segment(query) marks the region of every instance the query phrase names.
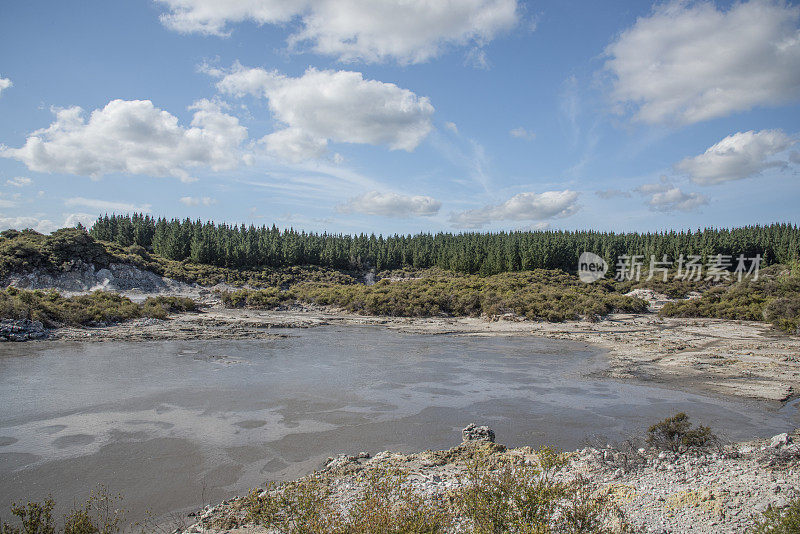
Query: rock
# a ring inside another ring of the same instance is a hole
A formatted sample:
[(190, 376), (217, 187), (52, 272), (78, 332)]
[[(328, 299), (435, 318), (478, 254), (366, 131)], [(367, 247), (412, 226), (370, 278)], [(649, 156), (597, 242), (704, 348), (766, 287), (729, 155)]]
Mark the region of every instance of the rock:
[(487, 426), (476, 426), (473, 422), (462, 430), (462, 442), (481, 441), (495, 443), (495, 433)]
[(791, 442), (791, 437), (787, 433), (784, 433), (773, 436), (770, 441), (770, 447), (775, 448), (780, 448), (787, 445)]
[(0, 321), (0, 341), (12, 341), (17, 342), (38, 339), (42, 339), (48, 335), (41, 322), (27, 319), (15, 320), (7, 319)]

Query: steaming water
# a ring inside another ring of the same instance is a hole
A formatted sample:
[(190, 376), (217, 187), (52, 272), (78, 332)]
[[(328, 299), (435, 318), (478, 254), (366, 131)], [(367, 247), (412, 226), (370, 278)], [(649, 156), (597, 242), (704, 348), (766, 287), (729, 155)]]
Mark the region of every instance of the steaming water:
[(192, 341), (145, 343), (67, 343), (5, 344), (0, 347), (0, 515), (6, 516), (11, 501), (44, 498), (49, 492), (66, 506), (82, 499), (98, 482), (124, 494), (130, 520), (140, 519), (147, 507), (157, 515), (221, 500), (273, 479), (293, 478), (320, 466), (328, 455), (390, 449), (402, 451), (453, 447), (460, 439), (459, 429), (471, 421), (492, 425), (500, 442), (513, 446), (549, 444), (570, 449), (583, 446), (587, 438), (642, 431), (649, 423), (681, 411), (736, 440), (770, 435), (800, 426), (797, 409), (762, 403), (725, 400), (643, 385), (580, 377), (602, 365), (602, 355), (578, 343), (522, 337), (495, 338), (411, 335), (376, 327), (348, 326), (286, 331), (289, 338), (263, 341)]

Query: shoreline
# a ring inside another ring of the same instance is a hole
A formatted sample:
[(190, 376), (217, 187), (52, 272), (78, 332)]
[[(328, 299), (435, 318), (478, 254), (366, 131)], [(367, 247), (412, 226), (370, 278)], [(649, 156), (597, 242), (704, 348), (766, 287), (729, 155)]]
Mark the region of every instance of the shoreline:
[[(800, 496), (800, 433), (796, 432), (766, 439), (724, 444), (704, 450), (692, 449), (680, 452), (667, 451), (632, 443), (585, 448), (565, 453), (565, 466), (549, 475), (556, 482), (583, 484), (593, 497), (607, 506), (603, 526), (611, 532), (669, 532), (734, 533), (746, 531), (768, 508), (782, 508)], [(459, 492), (469, 485), (475, 469), (488, 476), (509, 469), (542, 468), (540, 452), (527, 446), (510, 449), (494, 443), (492, 437), (465, 437), (461, 444), (449, 450), (430, 450), (406, 454), (386, 451), (371, 455), (365, 452), (328, 458), (322, 468), (287, 485), (324, 482), (330, 493), (326, 494), (336, 509), (344, 510), (357, 505), (359, 497), (369, 490), (373, 477), (400, 473), (404, 480), (403, 493), (420, 497), (425, 502), (455, 502)], [(248, 497), (238, 496), (188, 514), (190, 525), (183, 519), (174, 531), (185, 534), (264, 533), (275, 532), (248, 516)], [(455, 519), (442, 532), (469, 532), (469, 521), (456, 512)], [(282, 491), (280, 485), (255, 490), (249, 497), (274, 498)], [(463, 430), (481, 431), (488, 428), (470, 426)]]
[(332, 309), (308, 307), (294, 310), (272, 311), (212, 306), (198, 313), (180, 313), (167, 320), (139, 319), (109, 326), (89, 328), (66, 327), (50, 331), (47, 340), (89, 342), (236, 339), (273, 339), (286, 336), (273, 330), (335, 325), (380, 326), (411, 334), (474, 336), (533, 336), (582, 342), (601, 350), (605, 356), (602, 370), (589, 371), (589, 375), (654, 384), (670, 388), (697, 390), (717, 395), (785, 403), (800, 397), (800, 338), (774, 332), (767, 323), (714, 319), (682, 318), (661, 318), (654, 314), (612, 314), (597, 322), (575, 321), (556, 323), (464, 317), (415, 318), (359, 315)]

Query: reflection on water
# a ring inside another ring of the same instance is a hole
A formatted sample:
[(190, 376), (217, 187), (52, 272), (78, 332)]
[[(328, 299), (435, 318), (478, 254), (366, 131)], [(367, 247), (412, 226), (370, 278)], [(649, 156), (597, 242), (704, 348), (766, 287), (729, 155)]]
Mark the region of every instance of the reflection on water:
[(500, 442), (513, 446), (549, 444), (565, 448), (581, 447), (592, 436), (620, 437), (681, 410), (735, 439), (771, 435), (800, 425), (796, 411), (753, 402), (729, 401), (646, 386), (580, 377), (603, 360), (583, 344), (524, 337), (493, 338), (413, 335), (371, 326), (288, 330), (289, 338), (276, 340), (133, 343), (68, 343), (8, 344), (0, 345), (0, 481), (0, 516), (14, 500), (43, 498), (49, 493), (69, 506), (100, 482), (123, 494), (132, 519), (140, 519), (146, 507), (158, 514), (227, 498), (272, 479), (293, 478), (320, 466), (325, 457), (342, 452), (447, 448), (458, 442), (460, 428), (473, 421), (493, 426)]

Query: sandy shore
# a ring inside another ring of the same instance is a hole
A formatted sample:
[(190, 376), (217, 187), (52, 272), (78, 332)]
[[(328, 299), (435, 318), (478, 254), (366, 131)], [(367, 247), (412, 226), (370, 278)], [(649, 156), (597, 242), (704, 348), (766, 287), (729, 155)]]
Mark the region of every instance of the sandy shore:
[(605, 350), (608, 357), (608, 367), (599, 372), (613, 378), (652, 382), (678, 388), (700, 389), (710, 393), (774, 401), (788, 401), (800, 395), (800, 338), (777, 333), (765, 323), (708, 319), (659, 318), (656, 314), (615, 314), (595, 323), (581, 321), (554, 323), (474, 318), (409, 318), (361, 316), (333, 310), (308, 308), (291, 311), (268, 311), (228, 309), (214, 306), (200, 313), (179, 314), (168, 320), (143, 319), (101, 328), (64, 328), (52, 332), (51, 339), (87, 341), (194, 339), (266, 339), (278, 336), (274, 328), (305, 328), (326, 325), (380, 325), (397, 330), (428, 335), (536, 336), (585, 342)]

